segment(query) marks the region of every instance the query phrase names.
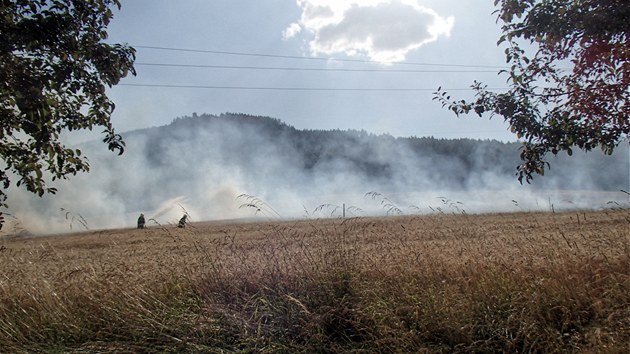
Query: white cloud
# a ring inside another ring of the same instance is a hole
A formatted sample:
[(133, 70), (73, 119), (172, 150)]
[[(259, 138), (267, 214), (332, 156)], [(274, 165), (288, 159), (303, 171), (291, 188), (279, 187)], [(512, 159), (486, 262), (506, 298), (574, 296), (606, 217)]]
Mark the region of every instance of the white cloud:
[(432, 9), (419, 5), (417, 0), (296, 0), (303, 12), (298, 22), (291, 24), (283, 33), (284, 39), (295, 38), (298, 34), (306, 32), (312, 34), (312, 40), (308, 43), (312, 55), (331, 55), (341, 53), (352, 56), (366, 56), (372, 60), (384, 62), (404, 61), (408, 53), (428, 43), (436, 41), (442, 36), (449, 36), (454, 23), (454, 17), (442, 17)]
[(294, 37), (301, 32), (301, 26), (297, 23), (293, 23), (283, 31), (283, 39), (287, 40)]

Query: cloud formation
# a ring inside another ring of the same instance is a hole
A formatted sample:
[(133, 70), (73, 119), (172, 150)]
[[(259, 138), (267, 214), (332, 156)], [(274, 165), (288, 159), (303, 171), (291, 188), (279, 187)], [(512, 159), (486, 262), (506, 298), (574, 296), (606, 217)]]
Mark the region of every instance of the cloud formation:
[(371, 60), (382, 62), (398, 62), (404, 60), (409, 52), (437, 40), (442, 36), (449, 36), (454, 24), (454, 17), (442, 17), (432, 9), (419, 5), (418, 0), (296, 0), (302, 11), (301, 19), (287, 27), (283, 33), (283, 39), (288, 40), (306, 32), (312, 35), (313, 39), (309, 43), (309, 49), (312, 55), (331, 55), (341, 53), (351, 56), (366, 56)]

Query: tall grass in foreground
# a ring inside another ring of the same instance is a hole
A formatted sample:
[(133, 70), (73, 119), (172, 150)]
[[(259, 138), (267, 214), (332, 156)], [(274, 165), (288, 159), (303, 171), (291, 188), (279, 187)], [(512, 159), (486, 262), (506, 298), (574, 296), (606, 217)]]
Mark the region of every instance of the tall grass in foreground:
[(289, 352), (627, 352), (630, 348), (630, 215), (627, 209), (593, 213), (537, 213), (366, 218), (254, 224), (196, 224), (194, 228), (103, 231), (63, 237), (3, 241), (0, 253), (0, 352), (33, 352)]

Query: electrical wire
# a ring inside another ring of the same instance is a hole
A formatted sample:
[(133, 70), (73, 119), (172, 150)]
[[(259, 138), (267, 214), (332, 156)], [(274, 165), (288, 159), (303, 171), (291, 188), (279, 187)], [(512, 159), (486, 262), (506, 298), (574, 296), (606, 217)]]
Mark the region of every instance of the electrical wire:
[(317, 57), (309, 57), (285, 55), (258, 53), (223, 51), (197, 49), (193, 49), (166, 47), (154, 46), (136, 45), (131, 46), (135, 48), (157, 50), (184, 52), (215, 54), (239, 56), (264, 57), (271, 58), (291, 59), (302, 60), (325, 61), (342, 62), (365, 63), (376, 64), (399, 65), (426, 66), (449, 67), (461, 67), (476, 68), (499, 69), (508, 69), (504, 66), (480, 65), (458, 64), (432, 63), (410, 62), (382, 62), (370, 60), (333, 58)]
[[(418, 70), (383, 68), (375, 69), (331, 68), (319, 68), (276, 66), (252, 66), (188, 64), (139, 62), (135, 66), (213, 69), (240, 70), (293, 71), (318, 72), (342, 72), (401, 73), (405, 74), (424, 73), (497, 73), (497, 69), (504, 69), (504, 67), (496, 66), (457, 64), (444, 64), (409, 62), (403, 62), (385, 63), (389, 65), (403, 65), (440, 67), (461, 69), (426, 69)], [(317, 91), (324, 92), (328, 91), (349, 92), (353, 91), (360, 92), (433, 92), (437, 90), (430, 88), (337, 88), (307, 87), (288, 87), (201, 85), (159, 84), (127, 83), (120, 83), (118, 86), (164, 88), (197, 89), (277, 91)], [(328, 61), (380, 64), (384, 63), (370, 60), (350, 59), (340, 59), (317, 57), (308, 57), (259, 53), (237, 52), (167, 47), (136, 45), (135, 48), (157, 50), (228, 55), (305, 60)], [(473, 88), (454, 88), (445, 91), (469, 91)], [(490, 88), (487, 90), (506, 90), (503, 88)], [(476, 70), (469, 68), (477, 68)]]
[(157, 63), (152, 63), (141, 62), (133, 64), (139, 66), (175, 67), (192, 68), (227, 69), (242, 70), (267, 70), (290, 71), (313, 71), (346, 72), (366, 72), (389, 73), (496, 73), (496, 70), (411, 70), (389, 69), (358, 69), (336, 68), (314, 68), (292, 67), (274, 67), (252, 66), (211, 65), (189, 64)]
[[(421, 88), (327, 88), (305, 87), (266, 87), (244, 86), (222, 86), (200, 85), (188, 85), (166, 84), (145, 84), (121, 83), (116, 86), (143, 87), (166, 88), (206, 89), (237, 90), (258, 90), (281, 91), (349, 91), (372, 92), (435, 92), (437, 89)], [(442, 89), (445, 91), (467, 91), (474, 90), (471, 88), (456, 88), (452, 89)], [(506, 90), (506, 88), (488, 88), (485, 90), (495, 91)]]

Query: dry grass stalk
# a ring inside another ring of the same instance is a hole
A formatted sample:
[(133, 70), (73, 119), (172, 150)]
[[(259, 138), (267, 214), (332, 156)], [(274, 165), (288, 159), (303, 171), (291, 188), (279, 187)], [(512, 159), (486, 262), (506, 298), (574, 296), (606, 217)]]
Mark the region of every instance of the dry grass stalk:
[(192, 228), (170, 230), (162, 226), (145, 229), (95, 231), (65, 236), (0, 240), (0, 344), (8, 352), (56, 351), (65, 352), (147, 352), (166, 351), (207, 352), (231, 351), (306, 352), (315, 351), (458, 352), (523, 351), (622, 352), (630, 347), (630, 215), (626, 209), (598, 212), (530, 213), (478, 215), (452, 214), (407, 217), (335, 219), (237, 224), (195, 223)]

